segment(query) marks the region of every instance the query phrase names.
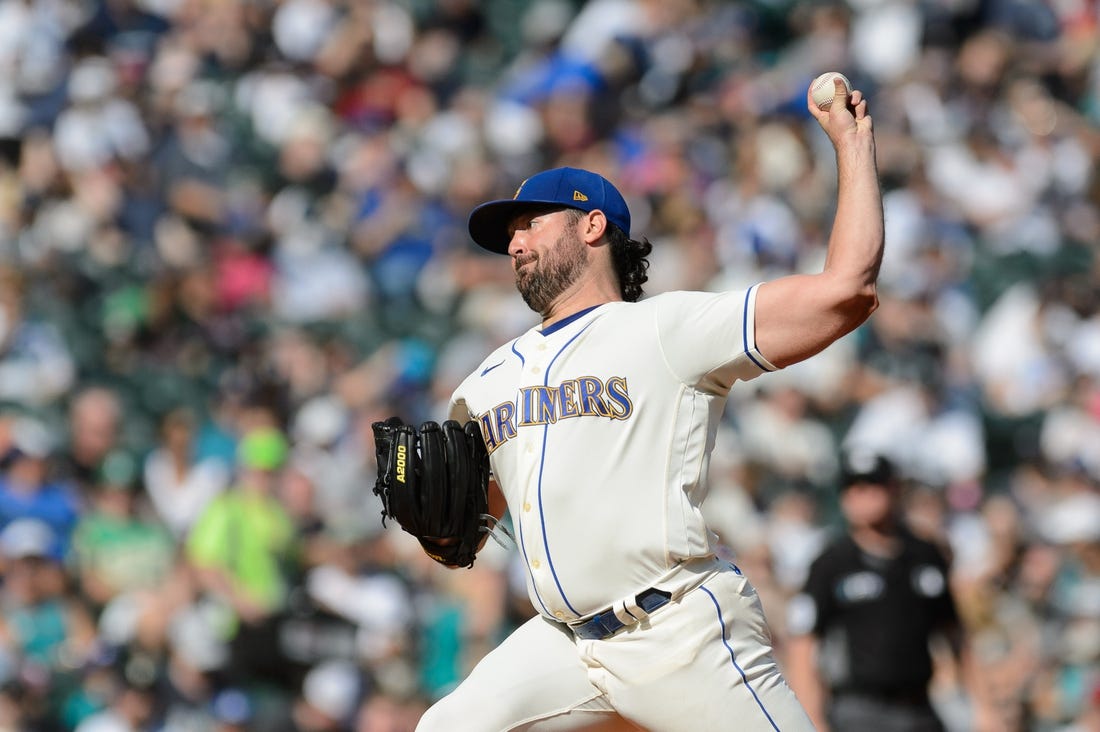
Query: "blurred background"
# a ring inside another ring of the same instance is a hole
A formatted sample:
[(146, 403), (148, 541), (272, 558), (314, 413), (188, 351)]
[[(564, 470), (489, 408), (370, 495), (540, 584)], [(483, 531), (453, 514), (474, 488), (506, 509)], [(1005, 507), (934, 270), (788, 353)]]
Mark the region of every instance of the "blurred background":
[[(808, 362), (735, 388), (716, 447), (708, 512), (722, 541), (759, 587), (783, 659), (786, 605), (836, 521), (836, 453), (857, 442), (885, 452), (906, 472), (909, 520), (953, 555), (953, 581), (981, 668), (1010, 730), (1100, 730), (1100, 268), (1100, 179), (1093, 167), (1100, 145), (1100, 9), (1094, 0), (592, 0), (0, 0), (0, 730), (410, 731), (423, 710), (531, 612), (514, 554), (491, 544), (471, 571), (446, 572), (425, 558), (414, 539), (379, 521), (370, 422), (397, 413), (411, 422), (442, 417), (451, 390), (493, 348), (536, 322), (513, 290), (508, 259), (478, 251), (464, 229), (472, 205), (511, 193), (532, 172), (563, 164), (597, 169), (618, 184), (631, 204), (635, 230), (655, 243), (648, 291), (734, 288), (821, 265), (834, 210), (835, 166), (829, 142), (805, 109), (806, 86), (821, 71), (840, 70), (871, 99), (885, 201), (888, 246), (881, 277), (881, 308), (867, 325)], [(965, 719), (966, 701), (947, 672), (932, 691), (950, 719)]]

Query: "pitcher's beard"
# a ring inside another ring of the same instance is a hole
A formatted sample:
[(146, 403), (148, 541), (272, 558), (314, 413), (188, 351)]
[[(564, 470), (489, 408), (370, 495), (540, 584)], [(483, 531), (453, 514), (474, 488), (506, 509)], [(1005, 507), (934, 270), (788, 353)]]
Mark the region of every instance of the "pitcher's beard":
[[(584, 245), (571, 231), (562, 234), (549, 251), (541, 256), (532, 255), (518, 258), (516, 262), (516, 287), (528, 306), (536, 312), (546, 315), (554, 301), (580, 278), (586, 264)], [(531, 262), (526, 271), (522, 268)]]

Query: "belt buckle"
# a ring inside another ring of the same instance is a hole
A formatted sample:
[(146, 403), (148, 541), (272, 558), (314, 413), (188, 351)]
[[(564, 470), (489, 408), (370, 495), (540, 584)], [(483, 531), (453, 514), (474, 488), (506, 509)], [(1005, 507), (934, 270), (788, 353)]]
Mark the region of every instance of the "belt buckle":
[[(587, 621), (571, 627), (576, 636), (583, 639), (600, 640), (605, 639), (615, 634), (627, 626), (616, 615), (612, 608), (608, 608), (595, 615)], [(649, 588), (635, 596), (635, 603), (648, 614), (670, 602), (671, 598), (671, 593), (654, 588)]]
[(636, 595), (636, 601), (639, 606), (648, 613), (650, 613), (663, 606), (671, 601), (671, 593), (654, 588), (651, 588)]
[(587, 621), (571, 627), (574, 633), (579, 638), (591, 640), (601, 640), (613, 635), (625, 626), (614, 614), (612, 610), (608, 609), (597, 614)]

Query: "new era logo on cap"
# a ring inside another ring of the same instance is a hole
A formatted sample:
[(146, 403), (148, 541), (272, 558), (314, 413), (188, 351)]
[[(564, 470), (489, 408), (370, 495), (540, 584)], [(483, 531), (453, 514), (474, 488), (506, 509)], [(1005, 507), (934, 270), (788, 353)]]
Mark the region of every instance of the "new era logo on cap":
[(468, 224), (470, 235), (479, 246), (496, 253), (506, 253), (509, 243), (508, 226), (515, 216), (535, 206), (555, 205), (587, 211), (601, 210), (610, 222), (629, 236), (630, 230), (630, 215), (626, 202), (614, 185), (601, 175), (577, 168), (563, 167), (542, 172), (525, 180), (511, 199), (491, 201), (475, 208), (470, 216)]

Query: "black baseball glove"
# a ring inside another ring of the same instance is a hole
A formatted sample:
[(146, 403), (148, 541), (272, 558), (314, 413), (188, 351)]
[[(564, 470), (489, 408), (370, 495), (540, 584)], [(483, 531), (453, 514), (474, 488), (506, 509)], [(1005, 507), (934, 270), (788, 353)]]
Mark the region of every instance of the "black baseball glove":
[(441, 425), (431, 421), (423, 423), (418, 430), (394, 417), (372, 425), (378, 466), (378, 476), (374, 491), (383, 501), (383, 523), (387, 517), (395, 519), (405, 531), (415, 536), (432, 559), (447, 566), (471, 567), (484, 534), (489, 530), (487, 487), (490, 474), (489, 461), (479, 425), (472, 420), (464, 426), (453, 420), (447, 420)]

